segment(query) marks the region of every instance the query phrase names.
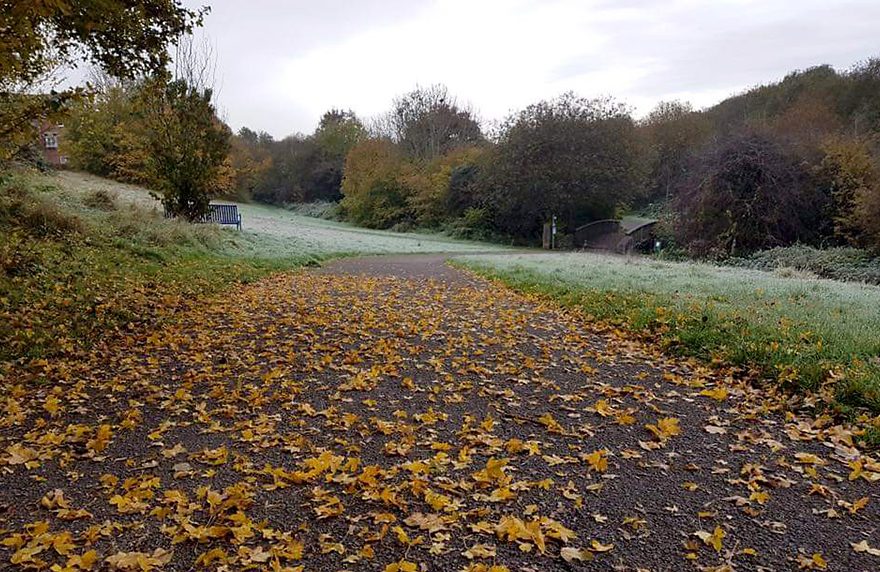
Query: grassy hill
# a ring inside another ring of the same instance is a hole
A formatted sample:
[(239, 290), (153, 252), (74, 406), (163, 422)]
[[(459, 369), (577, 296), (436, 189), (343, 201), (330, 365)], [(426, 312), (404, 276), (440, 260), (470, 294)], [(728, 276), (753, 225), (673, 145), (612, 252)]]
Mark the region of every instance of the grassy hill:
[(499, 249), (493, 245), (454, 240), (442, 236), (371, 231), (333, 222), (299, 216), (279, 208), (240, 204), (245, 231), (163, 219), (161, 206), (145, 189), (74, 172), (47, 174), (17, 172), (0, 181), (0, 361), (49, 357), (60, 352), (78, 352), (108, 331), (120, 333), (166, 318), (195, 298), (216, 292), (231, 284), (257, 279), (270, 272), (312, 264), (327, 258), (359, 254), (426, 252), (471, 252)]

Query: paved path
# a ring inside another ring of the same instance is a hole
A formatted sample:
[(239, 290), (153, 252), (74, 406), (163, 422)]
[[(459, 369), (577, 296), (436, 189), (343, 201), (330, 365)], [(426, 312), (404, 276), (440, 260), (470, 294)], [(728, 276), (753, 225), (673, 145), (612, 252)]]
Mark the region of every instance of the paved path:
[(81, 362), (44, 364), (37, 379), (4, 379), (0, 431), (0, 568), (57, 564), (77, 571), (94, 559), (94, 568), (187, 570), (194, 569), (509, 571), (596, 570), (879, 570), (880, 464), (850, 448), (850, 434), (828, 423), (774, 413), (775, 399), (730, 380), (720, 381), (695, 365), (673, 360), (614, 331), (595, 332), (581, 318), (449, 268), (438, 255), (347, 259), (321, 269), (277, 276), (239, 289), (220, 301), (200, 303), (174, 326), (147, 336), (133, 336), (96, 351)]

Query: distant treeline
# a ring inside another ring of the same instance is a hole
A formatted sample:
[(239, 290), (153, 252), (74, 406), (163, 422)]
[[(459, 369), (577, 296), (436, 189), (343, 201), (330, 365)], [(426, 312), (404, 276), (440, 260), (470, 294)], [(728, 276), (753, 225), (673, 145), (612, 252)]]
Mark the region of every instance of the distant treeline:
[[(590, 221), (636, 212), (657, 216), (667, 238), (696, 256), (722, 257), (796, 243), (880, 248), (880, 59), (871, 59), (843, 73), (825, 65), (790, 74), (778, 83), (757, 87), (702, 111), (683, 102), (664, 102), (639, 121), (625, 105), (610, 98), (584, 99), (569, 93), (552, 100), (539, 102), (511, 115), (488, 135), (471, 109), (458, 103), (442, 86), (421, 88), (395, 99), (389, 112), (366, 123), (350, 111), (328, 110), (313, 133), (279, 139), (244, 128), (231, 137), (229, 154), (212, 185), (216, 193), (235, 198), (278, 204), (318, 201), (339, 201), (339, 216), (363, 226), (382, 228), (436, 228), (466, 236), (538, 243), (543, 225), (555, 214), (563, 236)], [(78, 168), (127, 181), (142, 182), (149, 148), (143, 144), (136, 84), (110, 86), (74, 109), (68, 122), (71, 159)]]

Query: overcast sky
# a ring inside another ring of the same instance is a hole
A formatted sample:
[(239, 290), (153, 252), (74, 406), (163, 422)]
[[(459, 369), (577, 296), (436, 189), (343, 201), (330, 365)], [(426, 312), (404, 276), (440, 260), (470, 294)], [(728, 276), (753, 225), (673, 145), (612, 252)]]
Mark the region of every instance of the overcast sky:
[(683, 99), (703, 108), (747, 87), (781, 78), (789, 71), (827, 62), (841, 70), (872, 55), (880, 55), (880, 0), (248, 0), (186, 0), (187, 6), (212, 5), (202, 33), (213, 44), (218, 60), (219, 105), (234, 130), (244, 125), (281, 137), (296, 132), (311, 133), (322, 113), (332, 107), (349, 108), (366, 118), (388, 109), (392, 98), (417, 86), (443, 82), (460, 101), (470, 103), (484, 121), (497, 120), (526, 105), (571, 90), (583, 96), (615, 95), (643, 114), (660, 100)]

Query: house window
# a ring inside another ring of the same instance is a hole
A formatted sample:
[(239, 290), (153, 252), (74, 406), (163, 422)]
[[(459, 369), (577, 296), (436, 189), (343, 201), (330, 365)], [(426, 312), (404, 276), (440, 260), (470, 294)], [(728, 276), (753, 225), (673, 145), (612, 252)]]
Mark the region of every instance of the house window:
[(58, 138), (56, 133), (44, 133), (44, 140), (45, 148), (50, 149), (58, 149)]

